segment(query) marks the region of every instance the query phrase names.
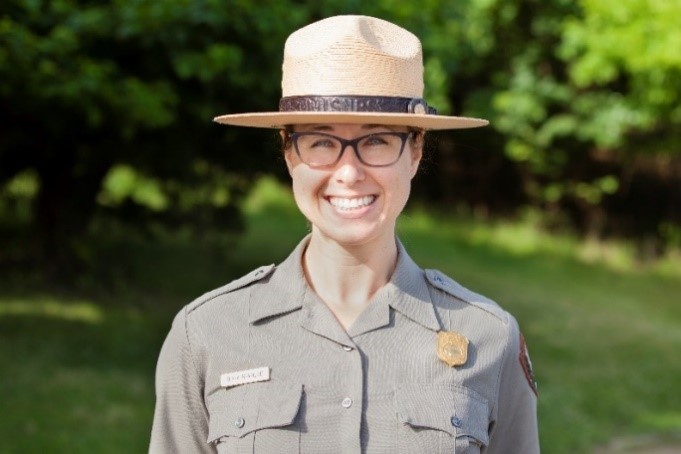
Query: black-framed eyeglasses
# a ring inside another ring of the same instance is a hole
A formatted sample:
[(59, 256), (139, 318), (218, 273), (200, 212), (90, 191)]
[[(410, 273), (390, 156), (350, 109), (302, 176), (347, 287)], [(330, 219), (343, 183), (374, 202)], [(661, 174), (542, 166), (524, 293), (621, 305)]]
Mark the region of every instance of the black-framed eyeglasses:
[(351, 146), (360, 162), (366, 166), (375, 167), (384, 167), (389, 166), (397, 162), (404, 150), (407, 139), (411, 136), (413, 132), (382, 132), (374, 133), (348, 140), (326, 133), (312, 132), (293, 132), (289, 133), (296, 152), (302, 161), (310, 167), (323, 167), (335, 165), (341, 158), (346, 148)]

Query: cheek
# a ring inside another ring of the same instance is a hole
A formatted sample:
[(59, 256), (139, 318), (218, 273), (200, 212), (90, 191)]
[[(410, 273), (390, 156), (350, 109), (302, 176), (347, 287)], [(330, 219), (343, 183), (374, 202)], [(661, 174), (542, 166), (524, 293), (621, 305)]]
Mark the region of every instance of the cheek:
[(400, 206), (399, 208), (400, 212), (403, 210), (408, 200), (410, 195), (411, 185), (411, 180), (409, 179), (405, 181), (405, 180), (400, 181), (399, 186), (399, 194), (398, 194)]
[(321, 187), (322, 182), (320, 178), (308, 171), (303, 166), (299, 165), (291, 168), (292, 186), (293, 194), (299, 209), (305, 213), (307, 208), (315, 202)]
[(291, 170), (292, 184), (292, 188), (295, 200), (299, 205), (301, 198), (305, 192), (305, 186), (304, 182), (299, 174), (300, 173), (296, 171), (296, 167)]
[(411, 188), (411, 179), (410, 177), (411, 169), (406, 167), (403, 171), (396, 175), (391, 179), (387, 181), (387, 187), (391, 189), (389, 190), (390, 198), (390, 204), (393, 211), (398, 213), (402, 211), (408, 200)]
[(310, 203), (307, 201), (306, 192), (303, 186), (295, 179), (292, 186), (294, 199), (300, 211), (304, 213), (306, 212), (305, 206)]

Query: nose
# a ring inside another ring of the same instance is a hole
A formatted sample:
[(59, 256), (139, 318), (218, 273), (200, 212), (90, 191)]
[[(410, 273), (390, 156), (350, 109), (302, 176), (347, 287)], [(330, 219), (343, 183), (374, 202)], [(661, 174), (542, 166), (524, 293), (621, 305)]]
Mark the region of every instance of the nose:
[(351, 145), (346, 145), (346, 148), (342, 151), (341, 159), (337, 162), (336, 167), (334, 172), (334, 176), (337, 182), (341, 182), (345, 184), (351, 184), (364, 179), (365, 175), (364, 166), (358, 158), (356, 152)]

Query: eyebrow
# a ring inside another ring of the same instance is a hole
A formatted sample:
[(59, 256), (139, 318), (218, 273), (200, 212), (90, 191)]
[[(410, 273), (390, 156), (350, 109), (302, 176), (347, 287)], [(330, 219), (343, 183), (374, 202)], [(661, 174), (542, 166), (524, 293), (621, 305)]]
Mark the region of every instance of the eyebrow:
[[(375, 124), (362, 124), (361, 129), (365, 130), (369, 130), (383, 128), (390, 130), (394, 129), (387, 125)], [(329, 125), (322, 124), (320, 125), (312, 125), (309, 130), (312, 131), (331, 131), (334, 129)]]

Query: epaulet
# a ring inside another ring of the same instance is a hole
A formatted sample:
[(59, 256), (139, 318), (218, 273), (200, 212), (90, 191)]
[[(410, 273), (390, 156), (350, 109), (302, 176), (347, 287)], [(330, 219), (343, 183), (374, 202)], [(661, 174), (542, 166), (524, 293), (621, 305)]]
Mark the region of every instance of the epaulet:
[(206, 293), (191, 302), (187, 307), (187, 314), (191, 312), (205, 303), (217, 297), (237, 290), (248, 286), (253, 283), (263, 279), (270, 275), (275, 270), (276, 266), (272, 264), (270, 265), (262, 266), (239, 278), (223, 286)]
[(438, 270), (430, 269), (426, 269), (425, 272), (428, 282), (433, 286), (456, 298), (479, 308), (491, 314), (505, 323), (509, 323), (509, 314), (505, 311), (494, 301), (482, 295), (476, 293), (464, 287), (457, 282)]

